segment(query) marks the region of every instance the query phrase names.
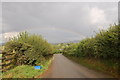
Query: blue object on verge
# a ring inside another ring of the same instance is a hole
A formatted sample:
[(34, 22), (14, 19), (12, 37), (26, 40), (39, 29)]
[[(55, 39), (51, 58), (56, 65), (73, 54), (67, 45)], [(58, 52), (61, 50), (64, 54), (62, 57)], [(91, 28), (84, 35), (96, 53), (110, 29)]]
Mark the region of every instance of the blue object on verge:
[(42, 69), (42, 66), (34, 66), (35, 69)]

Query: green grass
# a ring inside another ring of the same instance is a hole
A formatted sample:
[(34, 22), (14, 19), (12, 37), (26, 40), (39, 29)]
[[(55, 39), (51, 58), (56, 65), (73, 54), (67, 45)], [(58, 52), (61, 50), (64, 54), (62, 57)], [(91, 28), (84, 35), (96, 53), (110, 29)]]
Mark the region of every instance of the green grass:
[(4, 78), (32, 78), (39, 75), (43, 74), (48, 68), (51, 62), (51, 58), (50, 60), (47, 60), (42, 66), (41, 64), (42, 67), (43, 68), (38, 70), (34, 69), (34, 66), (27, 65), (23, 65), (15, 67), (15, 68), (8, 71), (9, 72), (4, 72), (2, 76)]
[(117, 72), (118, 72), (118, 69), (117, 64), (114, 63), (109, 60), (101, 60), (97, 59), (83, 58), (79, 58), (71, 56), (65, 56), (72, 60), (79, 64), (80, 64), (89, 68), (92, 69), (103, 72), (107, 74), (109, 74), (114, 77), (120, 77)]
[(1, 46), (0, 44), (0, 50), (4, 50), (4, 46)]

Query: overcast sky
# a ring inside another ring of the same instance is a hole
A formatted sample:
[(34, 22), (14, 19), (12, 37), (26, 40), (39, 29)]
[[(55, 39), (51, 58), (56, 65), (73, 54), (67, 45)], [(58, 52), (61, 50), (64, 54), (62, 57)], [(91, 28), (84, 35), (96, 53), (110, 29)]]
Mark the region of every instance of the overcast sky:
[(91, 2), (3, 2), (2, 5), (2, 18), (3, 34), (7, 35), (5, 36), (12, 35), (16, 35), (17, 32), (27, 31), (31, 33), (41, 34), (39, 35), (41, 35), (51, 43), (64, 42), (76, 40), (80, 40), (86, 37), (94, 36), (96, 31), (97, 33), (99, 30), (100, 29), (105, 29), (109, 28), (109, 24), (113, 24), (118, 22), (118, 3), (116, 2), (97, 2), (99, 3)]

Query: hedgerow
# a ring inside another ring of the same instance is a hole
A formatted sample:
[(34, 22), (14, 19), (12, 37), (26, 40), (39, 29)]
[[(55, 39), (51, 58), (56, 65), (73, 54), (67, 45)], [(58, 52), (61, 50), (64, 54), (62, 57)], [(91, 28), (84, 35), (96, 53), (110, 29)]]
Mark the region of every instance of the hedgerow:
[[(118, 74), (116, 75), (120, 75), (120, 71), (119, 73), (120, 69), (120, 25), (115, 25), (111, 26), (109, 29), (105, 30), (102, 30), (93, 37), (87, 38), (83, 40), (81, 40), (77, 46), (77, 47), (72, 46), (72, 44), (69, 45), (69, 47), (67, 47), (63, 50), (63, 54), (68, 56), (80, 58), (89, 59), (99, 60), (105, 63), (105, 65), (109, 65), (110, 70), (112, 69), (114, 74), (115, 73), (118, 71)], [(66, 52), (70, 52), (68, 51), (73, 51), (69, 53), (72, 53), (72, 55), (68, 53), (64, 53)]]
[[(77, 47), (73, 46), (72, 45), (74, 44), (70, 44), (68, 48), (67, 46), (64, 50), (64, 52), (67, 51), (74, 51), (74, 55), (76, 55), (78, 57), (92, 57), (96, 58), (109, 59), (116, 59), (120, 58), (120, 53), (119, 55), (120, 49), (120, 44), (119, 46), (120, 42), (120, 26), (118, 25), (113, 25), (115, 26), (111, 26), (108, 30), (101, 30), (99, 34), (98, 32), (95, 37), (93, 37), (87, 38), (79, 42), (78, 46)], [(76, 51), (73, 50), (76, 49)]]
[(115, 59), (113, 60), (120, 58), (120, 53), (119, 55), (120, 47), (118, 44), (120, 43), (120, 40), (118, 39), (120, 35), (119, 36), (120, 29), (118, 29), (120, 26), (116, 25), (113, 25), (115, 26), (111, 26), (108, 30), (101, 30), (99, 34), (98, 32), (95, 37), (85, 39), (80, 42), (77, 49), (77, 53), (75, 53), (76, 55), (88, 57), (100, 58), (105, 59)]
[(12, 39), (8, 42), (6, 43), (5, 47), (5, 51), (7, 51), (7, 53), (12, 53), (14, 54), (15, 52), (16, 56), (17, 65), (27, 64), (32, 65), (37, 65), (39, 62), (39, 64), (43, 62), (46, 58), (47, 56), (52, 55), (52, 49), (53, 51), (52, 45), (48, 43), (45, 39), (41, 38), (43, 37), (39, 35), (34, 35), (36, 34), (33, 35), (27, 32), (23, 32), (21, 33), (16, 37)]

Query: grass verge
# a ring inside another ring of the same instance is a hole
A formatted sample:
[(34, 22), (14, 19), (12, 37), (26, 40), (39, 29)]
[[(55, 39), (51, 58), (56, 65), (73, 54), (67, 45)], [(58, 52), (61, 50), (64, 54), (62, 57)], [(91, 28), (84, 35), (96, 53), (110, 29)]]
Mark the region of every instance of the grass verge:
[(48, 68), (51, 63), (52, 59), (52, 58), (48, 60), (47, 60), (41, 65), (42, 67), (42, 69), (37, 69), (39, 70), (35, 69), (34, 70), (34, 66), (27, 65), (23, 65), (15, 67), (15, 68), (3, 73), (2, 78), (34, 78), (35, 76), (43, 74)]
[(114, 77), (120, 77), (120, 75), (118, 73), (118, 69), (117, 64), (111, 62), (111, 60), (101, 60), (97, 59), (85, 58), (81, 58), (70, 56), (66, 55), (68, 56), (64, 55), (67, 57), (71, 60), (75, 61), (77, 63), (87, 67), (91, 69), (92, 69), (103, 72), (107, 74), (109, 74)]

